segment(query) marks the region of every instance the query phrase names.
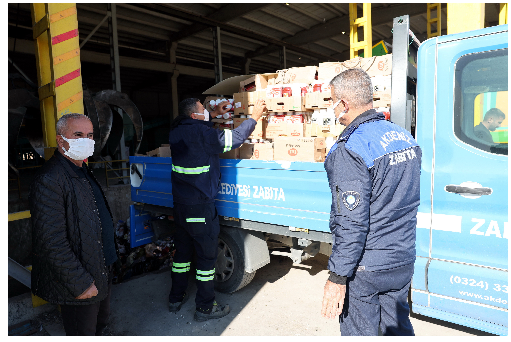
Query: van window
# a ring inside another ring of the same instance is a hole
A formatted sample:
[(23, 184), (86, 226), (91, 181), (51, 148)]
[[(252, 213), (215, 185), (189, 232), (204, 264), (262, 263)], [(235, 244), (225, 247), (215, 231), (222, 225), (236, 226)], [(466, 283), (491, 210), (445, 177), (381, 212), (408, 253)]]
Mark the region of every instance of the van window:
[(496, 154), (503, 154), (507, 155), (508, 151), (508, 53), (506, 49), (469, 54), (460, 57), (456, 64), (455, 75), (454, 129), (456, 136), (466, 143), (478, 149)]

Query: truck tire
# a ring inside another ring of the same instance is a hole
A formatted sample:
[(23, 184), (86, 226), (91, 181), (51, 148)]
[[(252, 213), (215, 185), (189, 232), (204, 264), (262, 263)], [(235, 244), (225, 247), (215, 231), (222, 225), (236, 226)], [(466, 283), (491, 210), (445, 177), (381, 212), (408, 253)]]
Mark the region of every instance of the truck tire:
[(215, 266), (215, 274), (214, 281), (216, 290), (223, 293), (232, 293), (242, 288), (251, 282), (255, 275), (256, 271), (249, 273), (245, 271), (245, 265), (243, 252), (243, 246), (239, 246), (237, 242), (233, 238), (223, 231), (221, 230), (219, 235), (218, 244), (218, 254)]

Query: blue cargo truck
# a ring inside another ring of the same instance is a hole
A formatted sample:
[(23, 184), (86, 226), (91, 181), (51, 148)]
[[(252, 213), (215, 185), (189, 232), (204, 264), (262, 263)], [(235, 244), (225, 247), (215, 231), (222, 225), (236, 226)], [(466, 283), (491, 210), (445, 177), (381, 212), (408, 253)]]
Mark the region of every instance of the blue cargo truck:
[[(412, 312), (500, 335), (507, 335), (508, 317), (508, 159), (507, 151), (508, 29), (505, 25), (430, 39), (420, 44), (410, 31), (408, 15), (394, 19), (391, 120), (412, 132), (423, 151), (421, 175), (421, 202), (418, 210), (415, 270), (411, 288)], [(258, 269), (270, 262), (269, 251), (284, 246), (294, 262), (298, 263), (319, 253), (327, 255), (331, 253), (332, 238), (329, 227), (329, 217), (331, 196), (323, 163), (222, 159), (221, 164), (221, 185), (216, 200), (221, 225), (215, 279), (217, 291), (233, 292), (250, 283)], [(171, 180), (172, 158), (130, 156), (132, 193), (131, 221), (132, 247), (149, 242), (153, 233), (144, 228), (143, 222), (152, 216), (172, 213), (173, 202)], [(494, 143), (485, 142), (474, 135), (474, 127), (480, 123), (489, 108), (498, 108), (507, 114), (501, 128), (491, 133)]]

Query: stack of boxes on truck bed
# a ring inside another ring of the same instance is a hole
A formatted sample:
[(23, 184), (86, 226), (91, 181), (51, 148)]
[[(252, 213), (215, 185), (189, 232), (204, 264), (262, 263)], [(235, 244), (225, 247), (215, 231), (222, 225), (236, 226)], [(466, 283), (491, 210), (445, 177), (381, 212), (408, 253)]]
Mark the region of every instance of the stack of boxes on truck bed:
[(386, 117), (390, 117), (391, 78), (392, 56), (388, 55), (366, 58), (356, 58), (348, 61), (321, 63), (317, 66), (310, 66), (280, 70), (275, 73), (255, 75), (241, 82), (238, 94), (234, 92), (232, 101), (234, 108), (231, 121), (228, 125), (215, 119), (217, 128), (224, 129), (234, 129), (250, 117), (257, 99), (264, 97), (268, 111), (258, 122), (254, 131), (247, 141), (239, 148), (220, 155), (221, 158), (318, 162), (324, 161), (326, 154), (344, 128), (344, 126), (336, 124), (329, 81), (342, 71), (353, 68), (362, 68), (371, 76), (373, 87), (373, 105), (377, 110), (385, 113)]

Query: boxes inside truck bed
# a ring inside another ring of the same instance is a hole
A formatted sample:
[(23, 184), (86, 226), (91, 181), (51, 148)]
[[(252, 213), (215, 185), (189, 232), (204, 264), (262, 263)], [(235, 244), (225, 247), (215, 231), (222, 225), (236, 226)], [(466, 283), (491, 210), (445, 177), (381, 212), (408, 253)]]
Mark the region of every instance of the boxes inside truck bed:
[(320, 137), (312, 138), (300, 138), (278, 137), (274, 139), (274, 160), (294, 161), (315, 162), (323, 162), (326, 154), (326, 147), (325, 138)]
[[(266, 121), (264, 117), (263, 117), (259, 120), (258, 120), (254, 130), (250, 136), (248, 137), (251, 139), (263, 139), (265, 136), (266, 125)], [(234, 125), (234, 129), (235, 129), (240, 125), (244, 122), (243, 121), (247, 120), (249, 118), (234, 118), (233, 121)]]
[(283, 122), (279, 123), (267, 123), (265, 130), (265, 139), (274, 139), (280, 136), (295, 137), (304, 137), (305, 127), (303, 123), (292, 123)]
[(273, 160), (274, 154), (273, 143), (244, 143), (240, 148), (240, 154), (239, 159), (265, 160)]
[(268, 83), (272, 83), (272, 79), (277, 78), (278, 74), (276, 73), (268, 73), (264, 74), (257, 74), (245, 80), (240, 82), (240, 92), (245, 92), (258, 91), (266, 89)]
[(340, 73), (346, 70), (356, 68), (360, 68), (367, 72), (370, 77), (391, 75), (392, 69), (392, 54), (388, 54), (381, 56), (377, 56), (366, 58), (357, 57), (353, 59), (342, 62), (329, 62), (319, 63), (318, 70), (318, 80), (325, 81), (329, 81)]

